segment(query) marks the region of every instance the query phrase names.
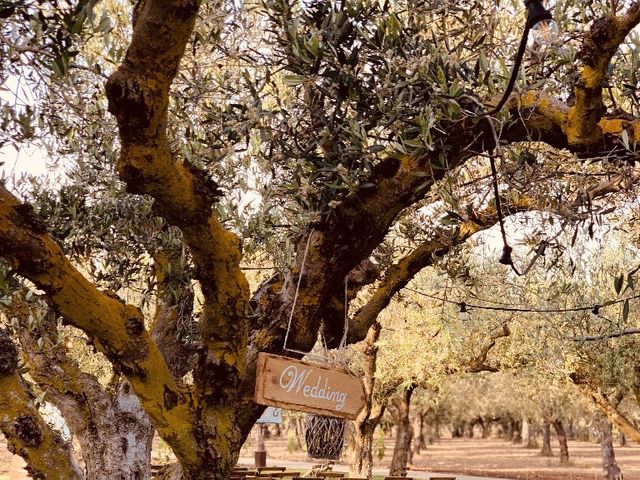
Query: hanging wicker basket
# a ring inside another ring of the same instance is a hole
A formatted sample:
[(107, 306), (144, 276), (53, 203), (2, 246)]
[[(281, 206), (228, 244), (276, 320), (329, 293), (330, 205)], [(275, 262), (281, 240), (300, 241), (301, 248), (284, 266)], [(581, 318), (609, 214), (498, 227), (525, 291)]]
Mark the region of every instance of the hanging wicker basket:
[(340, 458), (344, 444), (344, 437), (346, 420), (339, 418), (308, 414), (306, 418), (305, 433), (305, 438), (307, 446), (307, 452), (309, 457), (318, 459), (337, 460)]

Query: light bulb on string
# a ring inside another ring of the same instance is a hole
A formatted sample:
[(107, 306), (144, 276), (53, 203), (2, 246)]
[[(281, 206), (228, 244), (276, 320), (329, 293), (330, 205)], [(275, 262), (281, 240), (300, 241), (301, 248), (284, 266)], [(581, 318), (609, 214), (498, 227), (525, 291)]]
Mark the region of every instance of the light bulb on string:
[(544, 20), (537, 23), (531, 30), (531, 46), (537, 44), (545, 47), (552, 45), (558, 41), (559, 31), (557, 24), (553, 19), (549, 20)]
[(545, 8), (540, 0), (525, 0), (525, 5), (528, 12), (527, 19), (527, 23), (531, 33), (529, 46), (535, 45), (546, 46), (551, 45), (557, 41), (559, 36), (559, 30), (557, 24), (554, 20), (550, 11)]

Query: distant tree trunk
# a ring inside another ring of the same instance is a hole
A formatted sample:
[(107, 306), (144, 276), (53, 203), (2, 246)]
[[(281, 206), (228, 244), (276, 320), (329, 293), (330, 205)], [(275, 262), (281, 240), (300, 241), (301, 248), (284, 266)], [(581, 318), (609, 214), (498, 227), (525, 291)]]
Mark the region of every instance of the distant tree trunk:
[(572, 417), (569, 421), (567, 428), (567, 436), (569, 440), (575, 440), (576, 438), (576, 430), (574, 424), (573, 418)]
[(258, 451), (263, 451), (265, 450), (264, 433), (263, 424), (258, 424), (253, 428), (255, 428), (255, 432), (256, 446), (255, 450)]
[(363, 381), (365, 393), (365, 406), (353, 423), (354, 436), (349, 467), (350, 476), (371, 478), (373, 465), (373, 438), (375, 430), (381, 419), (385, 409), (385, 404), (375, 403), (373, 397), (378, 348), (376, 344), (380, 334), (381, 325), (375, 321), (368, 331), (363, 347), (365, 362)]
[(484, 418), (481, 425), (482, 427), (482, 438), (485, 439), (489, 438), (491, 434), (491, 428), (492, 420), (489, 418)]
[(441, 438), (441, 429), (440, 420), (437, 416), (436, 418), (433, 425), (433, 437), (434, 441), (439, 441)]
[(424, 435), (424, 414), (417, 413), (414, 419), (413, 434), (412, 457), (416, 455), (420, 454), (421, 450), (426, 448), (426, 445)]
[(302, 417), (297, 417), (293, 419), (293, 424), (295, 436), (296, 447), (302, 450), (303, 446), (304, 431), (304, 427), (302, 423)]
[(452, 437), (455, 438), (461, 438), (464, 436), (466, 423), (467, 422), (457, 421), (453, 422), (452, 427)]
[(556, 432), (559, 444), (560, 454), (560, 464), (565, 465), (569, 463), (569, 456), (567, 438), (565, 430), (562, 421), (559, 419), (555, 419), (553, 422), (553, 426)]
[(533, 449), (537, 449), (539, 445), (537, 439), (537, 427), (533, 419), (529, 418), (526, 423), (528, 427), (527, 430), (527, 441), (526, 448)]
[(501, 437), (502, 438), (503, 438), (508, 441), (513, 439), (513, 424), (511, 419), (509, 418), (503, 418), (500, 420), (501, 432), (502, 430)]
[(396, 399), (393, 403), (395, 408), (392, 414), (396, 423), (396, 439), (390, 469), (389, 476), (406, 476), (407, 467), (411, 450), (410, 448), (412, 435), (412, 429), (409, 417), (409, 412), (411, 397), (416, 385), (413, 385), (407, 388), (400, 399)]
[(473, 421), (471, 421), (465, 424), (466, 435), (465, 433), (466, 438), (470, 438), (470, 439), (474, 438), (474, 427), (475, 425)]
[(622, 480), (622, 474), (615, 458), (612, 435), (612, 423), (606, 418), (602, 418), (599, 423), (600, 442), (602, 458), (603, 474), (603, 480)]
[(522, 443), (522, 421), (520, 420), (512, 420), (511, 423), (512, 442), (515, 444), (518, 443)]
[(623, 432), (620, 432), (619, 435), (619, 446), (621, 447), (625, 447), (627, 444), (626, 437)]
[(552, 453), (551, 446), (550, 422), (544, 419), (542, 427), (542, 443), (541, 456), (549, 457), (553, 455)]

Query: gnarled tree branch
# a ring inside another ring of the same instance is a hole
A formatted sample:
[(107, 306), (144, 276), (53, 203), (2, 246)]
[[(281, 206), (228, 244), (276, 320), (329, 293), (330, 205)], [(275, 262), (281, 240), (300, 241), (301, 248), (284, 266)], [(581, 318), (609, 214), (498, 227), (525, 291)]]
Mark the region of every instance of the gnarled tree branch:
[(640, 443), (640, 432), (631, 421), (624, 416), (607, 397), (600, 388), (591, 384), (586, 377), (575, 372), (569, 376), (573, 383), (577, 385), (584, 394), (593, 401), (593, 402), (614, 425), (629, 438)]
[(24, 458), (27, 462), (29, 471), (34, 478), (53, 480), (83, 480), (84, 476), (75, 461), (71, 452), (69, 443), (64, 441), (42, 418), (33, 404), (33, 398), (28, 392), (23, 381), (17, 372), (18, 360), (17, 350), (5, 330), (0, 329), (0, 429), (7, 438), (9, 449)]
[(84, 331), (90, 339), (128, 379), (147, 413), (153, 421), (159, 433), (172, 447), (178, 456), (185, 459), (185, 463), (196, 462), (197, 454), (197, 442), (193, 436), (194, 414), (190, 393), (175, 381), (156, 345), (145, 328), (142, 314), (139, 309), (126, 304), (113, 295), (100, 292), (73, 266), (37, 219), (29, 206), (19, 202), (4, 186), (0, 186), (0, 256), (6, 259), (18, 273), (31, 281), (46, 293), (50, 303), (66, 322)]
[(596, 20), (585, 36), (582, 48), (579, 55), (583, 65), (580, 78), (574, 86), (575, 104), (569, 109), (567, 118), (568, 124), (566, 131), (569, 144), (584, 149), (601, 142), (603, 132), (599, 127), (599, 122), (605, 111), (602, 95), (602, 90), (609, 65), (613, 56), (632, 28), (640, 22), (640, 2), (634, 2), (625, 15), (616, 17), (606, 17)]

